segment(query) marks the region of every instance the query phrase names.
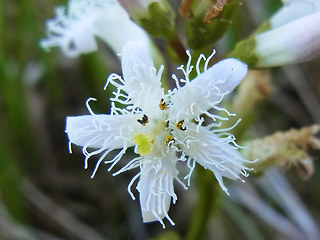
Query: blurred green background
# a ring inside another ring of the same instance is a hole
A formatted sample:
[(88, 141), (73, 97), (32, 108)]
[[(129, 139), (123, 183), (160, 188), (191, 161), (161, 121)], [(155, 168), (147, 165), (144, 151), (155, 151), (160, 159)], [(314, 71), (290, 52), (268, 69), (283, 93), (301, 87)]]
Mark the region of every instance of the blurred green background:
[[(127, 184), (135, 173), (127, 173), (113, 178), (102, 165), (94, 179), (90, 178), (94, 163), (93, 159), (88, 170), (83, 169), (83, 156), (80, 148), (73, 147), (73, 154), (69, 155), (67, 138), (64, 132), (66, 116), (86, 114), (85, 102), (87, 98), (94, 97), (99, 100), (91, 104), (96, 111), (108, 113), (108, 94), (102, 90), (108, 75), (112, 72), (121, 73), (118, 58), (107, 48), (101, 44), (98, 52), (71, 59), (64, 57), (59, 48), (48, 53), (39, 48), (39, 42), (45, 36), (45, 21), (54, 16), (54, 7), (65, 2), (49, 0), (45, 1), (33, 0), (1, 0), (0, 6), (0, 239), (163, 239), (183, 239), (190, 228), (189, 222), (197, 202), (197, 193), (202, 189), (195, 181), (187, 192), (177, 187), (179, 202), (171, 207), (170, 214), (176, 223), (175, 227), (170, 226), (164, 231), (159, 223), (142, 224), (139, 202), (132, 200), (127, 192)], [(220, 195), (214, 207), (208, 206), (209, 215), (215, 209), (208, 223), (204, 228), (204, 239), (293, 239), (319, 237), (320, 201), (320, 163), (315, 161), (315, 174), (306, 182), (299, 179), (293, 169), (285, 173), (294, 189), (280, 183), (279, 197), (283, 195), (283, 202), (274, 196), (275, 187), (270, 179), (283, 176), (280, 172), (271, 173), (265, 178), (248, 179), (245, 197), (241, 198), (241, 193), (235, 191), (234, 198)], [(255, 119), (250, 129), (250, 137), (260, 137), (281, 130), (311, 125), (320, 121), (320, 67), (320, 59), (311, 62), (270, 70), (273, 91), (269, 97), (261, 103), (254, 113)], [(280, 6), (278, 1), (253, 1), (245, 0), (236, 24), (226, 33), (223, 39), (227, 44), (219, 42), (214, 46), (222, 56), (232, 49), (234, 43), (250, 34), (258, 25)], [(229, 186), (237, 188), (239, 184), (230, 182)], [(295, 237), (291, 232), (293, 227), (298, 232)], [(295, 208), (299, 216), (289, 213)], [(180, 1), (172, 1), (173, 6), (177, 7)], [(183, 20), (178, 17), (178, 26), (182, 25)], [(211, 179), (214, 187), (216, 181), (210, 173)], [(280, 230), (273, 223), (278, 223)], [(299, 219), (305, 223), (299, 223)]]

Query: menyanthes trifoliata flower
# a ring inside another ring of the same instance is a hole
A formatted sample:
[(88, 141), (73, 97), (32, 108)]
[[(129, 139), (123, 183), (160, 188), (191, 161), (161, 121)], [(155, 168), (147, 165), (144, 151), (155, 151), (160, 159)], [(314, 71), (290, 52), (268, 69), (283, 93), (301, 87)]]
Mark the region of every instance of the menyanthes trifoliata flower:
[(116, 0), (69, 0), (67, 8), (63, 7), (56, 8), (56, 18), (52, 20), (47, 21), (47, 32), (48, 38), (41, 41), (41, 46), (47, 50), (53, 47), (61, 47), (64, 54), (70, 57), (76, 57), (83, 53), (89, 53), (97, 50), (97, 45), (95, 37), (98, 37), (111, 47), (117, 53), (122, 51), (124, 45), (128, 40), (133, 41), (142, 41), (149, 46), (150, 41), (147, 35), (138, 25), (131, 21), (127, 13)]
[[(222, 100), (224, 96), (230, 92), (237, 86), (247, 73), (247, 65), (235, 59), (226, 59), (209, 68), (208, 64), (213, 54), (207, 60), (202, 54), (198, 59), (195, 69), (198, 76), (191, 81), (189, 75), (193, 69), (189, 52), (189, 60), (186, 67), (178, 67), (184, 73), (184, 80), (172, 75), (177, 87), (165, 93), (160, 82), (163, 66), (157, 72), (147, 50), (142, 43), (130, 42), (125, 46), (121, 58), (123, 77), (113, 73), (108, 78), (106, 88), (110, 83), (118, 89), (114, 92), (110, 115), (98, 114), (93, 113), (87, 101), (89, 115), (67, 118), (66, 132), (71, 143), (82, 146), (85, 157), (85, 169), (88, 165), (88, 159), (95, 155), (99, 156), (92, 178), (101, 163), (110, 164), (109, 171), (118, 163), (126, 152), (128, 148), (133, 147), (137, 156), (128, 162), (112, 175), (117, 175), (121, 173), (138, 167), (141, 171), (132, 179), (128, 186), (128, 191), (134, 200), (134, 195), (131, 191), (131, 187), (138, 178), (137, 190), (140, 194), (140, 203), (144, 222), (159, 221), (164, 227), (163, 218), (167, 218), (173, 226), (175, 224), (168, 215), (171, 200), (174, 204), (177, 199), (173, 184), (175, 180), (187, 188), (179, 178), (176, 166), (178, 161), (185, 162), (191, 171), (185, 175), (188, 186), (196, 162), (213, 172), (223, 191), (228, 192), (221, 178), (240, 179), (240, 175), (247, 176), (247, 168), (244, 164), (248, 161), (241, 157), (237, 149), (234, 136), (226, 132), (227, 129), (219, 129), (217, 120), (227, 120), (227, 117), (222, 117), (208, 110), (213, 109), (231, 115), (226, 109), (217, 106)], [(115, 150), (119, 150), (115, 157), (108, 159), (108, 154)], [(213, 120), (210, 124), (204, 125), (204, 116)], [(200, 69), (201, 60), (205, 61), (203, 73)]]

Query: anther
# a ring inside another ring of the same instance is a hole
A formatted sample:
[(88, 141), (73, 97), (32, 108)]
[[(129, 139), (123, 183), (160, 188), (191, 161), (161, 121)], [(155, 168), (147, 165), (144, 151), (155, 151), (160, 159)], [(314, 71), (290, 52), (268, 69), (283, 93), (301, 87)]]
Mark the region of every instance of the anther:
[(166, 138), (166, 144), (169, 145), (170, 148), (171, 144), (175, 142), (174, 138), (170, 135), (169, 134)]
[(161, 110), (165, 110), (169, 108), (168, 107), (166, 103), (165, 104), (163, 97), (160, 101), (160, 102), (159, 106)]
[(141, 120), (139, 119), (137, 119), (138, 122), (144, 126), (147, 125), (145, 124), (149, 122), (149, 121), (147, 116), (145, 115), (144, 114)]
[(183, 131), (187, 130), (186, 129), (186, 127), (183, 127), (184, 120), (180, 120), (182, 121), (179, 121), (176, 125), (177, 128)]

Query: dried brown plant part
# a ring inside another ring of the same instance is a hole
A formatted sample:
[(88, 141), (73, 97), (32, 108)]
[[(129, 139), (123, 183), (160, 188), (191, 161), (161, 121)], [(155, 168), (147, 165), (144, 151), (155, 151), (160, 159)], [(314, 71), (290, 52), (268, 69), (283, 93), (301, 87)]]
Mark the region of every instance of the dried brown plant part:
[(179, 9), (178, 11), (181, 17), (186, 18), (191, 18), (193, 15), (191, 11), (191, 6), (194, 1), (195, 0), (182, 0), (181, 5), (180, 3)]
[(210, 20), (214, 18), (219, 15), (222, 11), (224, 7), (227, 3), (233, 1), (231, 0), (210, 0), (212, 1), (212, 5), (211, 6), (206, 13), (203, 19), (203, 23), (206, 24), (210, 24)]
[(285, 170), (293, 166), (297, 169), (298, 175), (303, 179), (308, 179), (312, 176), (314, 169), (313, 161), (315, 156), (311, 155), (311, 151), (320, 151), (320, 140), (316, 135), (320, 130), (320, 125), (314, 125), (298, 129), (294, 129), (284, 132), (279, 132), (261, 139), (254, 140), (249, 144), (248, 148), (245, 152), (247, 158), (253, 160), (258, 159), (258, 161), (252, 165), (257, 172), (262, 172), (269, 167), (277, 165), (282, 167)]
[(242, 81), (238, 88), (235, 96), (228, 106), (229, 111), (238, 115), (236, 118), (230, 118), (230, 121), (222, 127), (227, 127), (233, 124), (236, 124), (237, 119), (241, 118), (243, 123), (247, 124), (240, 124), (235, 128), (230, 131), (233, 134), (240, 138), (247, 133), (247, 131), (255, 120), (257, 115), (256, 112), (263, 101), (269, 97), (273, 90), (273, 87), (271, 82), (270, 71), (268, 70), (249, 70), (246, 77)]
[(295, 167), (300, 178), (304, 180), (307, 180), (313, 175), (314, 171), (314, 166), (313, 159), (307, 158), (306, 159), (302, 159), (296, 163)]
[[(210, 20), (214, 18), (220, 14), (227, 3), (233, 1), (231, 0), (203, 0), (205, 1), (200, 1), (198, 5), (195, 10), (195, 11), (199, 13), (204, 14), (203, 21), (204, 24), (210, 24)], [(193, 17), (193, 13), (191, 10), (191, 5), (193, 4), (194, 0), (182, 0), (178, 10), (181, 17), (185, 18), (189, 18)]]
[(273, 88), (271, 83), (270, 76), (270, 72), (267, 70), (249, 70), (247, 76), (243, 80), (239, 86), (237, 94), (233, 102), (232, 107), (232, 111), (235, 112), (241, 116), (249, 112), (252, 112), (259, 102), (267, 98), (271, 93)]

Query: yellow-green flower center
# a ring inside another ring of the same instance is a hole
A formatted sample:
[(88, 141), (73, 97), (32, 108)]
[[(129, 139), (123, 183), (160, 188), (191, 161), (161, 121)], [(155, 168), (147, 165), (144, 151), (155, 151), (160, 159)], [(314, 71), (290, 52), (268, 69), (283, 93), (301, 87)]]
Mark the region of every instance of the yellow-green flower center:
[(146, 134), (139, 133), (135, 135), (132, 140), (136, 145), (137, 146), (136, 150), (138, 154), (142, 156), (147, 154), (151, 152), (152, 148), (152, 139)]

